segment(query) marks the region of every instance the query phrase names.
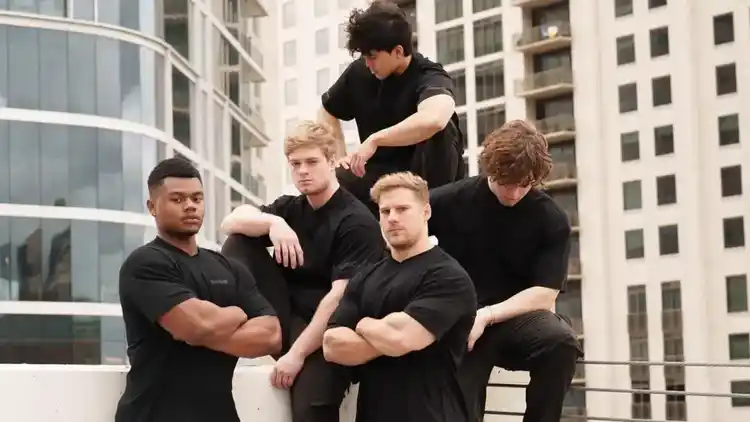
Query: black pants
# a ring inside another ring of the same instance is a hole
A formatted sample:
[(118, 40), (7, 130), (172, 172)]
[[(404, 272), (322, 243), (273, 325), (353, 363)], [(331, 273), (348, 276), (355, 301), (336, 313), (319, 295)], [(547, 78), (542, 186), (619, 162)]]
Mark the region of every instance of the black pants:
[(559, 316), (549, 311), (536, 311), (487, 327), (472, 351), (467, 354), (459, 370), (459, 377), (469, 412), (469, 422), (484, 421), (487, 384), (492, 370), (495, 366), (514, 371), (530, 371), (530, 381), (526, 390), (526, 411), (522, 422), (559, 422), (564, 399), (574, 375), (577, 359), (583, 356), (583, 352), (570, 325)]
[[(340, 405), (351, 382), (350, 371), (347, 367), (327, 362), (321, 348), (307, 357), (302, 369), (297, 376), (291, 389), (292, 418), (294, 422), (338, 422)], [(280, 321), (283, 339), (282, 353), (272, 358), (277, 359), (289, 350), (289, 348), (309, 322), (294, 314), (291, 308), (288, 286), (278, 266), (265, 247), (267, 238), (251, 238), (240, 235), (230, 235), (223, 246), (222, 253), (226, 256), (236, 259), (246, 265), (253, 274), (260, 291), (274, 308)]]

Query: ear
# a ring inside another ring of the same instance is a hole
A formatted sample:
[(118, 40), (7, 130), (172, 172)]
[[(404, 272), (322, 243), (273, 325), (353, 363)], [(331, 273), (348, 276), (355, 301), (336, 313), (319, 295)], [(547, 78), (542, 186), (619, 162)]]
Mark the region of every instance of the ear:
[(424, 206), (424, 210), (425, 220), (429, 220), (431, 217), (431, 206), (429, 202), (427, 202)]
[(154, 218), (156, 213), (155, 209), (155, 205), (153, 201), (149, 198), (146, 202), (147, 208), (150, 214), (151, 214)]
[(393, 54), (398, 58), (404, 57), (405, 55), (403, 46), (399, 45), (398, 45), (390, 52)]

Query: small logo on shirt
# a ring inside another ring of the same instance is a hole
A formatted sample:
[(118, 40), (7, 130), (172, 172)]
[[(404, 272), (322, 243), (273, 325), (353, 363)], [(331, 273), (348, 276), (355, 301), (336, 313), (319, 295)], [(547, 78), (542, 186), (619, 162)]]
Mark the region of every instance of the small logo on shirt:
[(228, 280), (224, 279), (219, 279), (215, 280), (210, 280), (210, 283), (214, 285), (224, 285), (228, 284)]

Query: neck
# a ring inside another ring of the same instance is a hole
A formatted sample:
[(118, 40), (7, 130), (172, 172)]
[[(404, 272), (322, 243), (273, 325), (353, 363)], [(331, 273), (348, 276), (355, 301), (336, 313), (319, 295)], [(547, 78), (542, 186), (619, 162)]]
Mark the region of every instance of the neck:
[(335, 179), (331, 181), (326, 189), (318, 193), (306, 195), (307, 201), (311, 205), (313, 209), (317, 209), (321, 207), (326, 204), (337, 191), (340, 187), (339, 182)]
[(434, 246), (430, 241), (428, 236), (424, 235), (416, 243), (408, 248), (402, 250), (398, 250), (391, 248), (391, 254), (393, 259), (399, 262), (402, 262), (408, 259), (423, 253), (433, 248)]
[(394, 73), (398, 75), (400, 75), (404, 73), (409, 66), (412, 60), (413, 55), (408, 55), (410, 56), (405, 57), (403, 62), (396, 69)]
[(198, 250), (197, 241), (195, 235), (187, 236), (177, 236), (171, 235), (162, 231), (158, 231), (158, 236), (163, 240), (175, 247), (179, 249), (192, 256), (197, 254)]

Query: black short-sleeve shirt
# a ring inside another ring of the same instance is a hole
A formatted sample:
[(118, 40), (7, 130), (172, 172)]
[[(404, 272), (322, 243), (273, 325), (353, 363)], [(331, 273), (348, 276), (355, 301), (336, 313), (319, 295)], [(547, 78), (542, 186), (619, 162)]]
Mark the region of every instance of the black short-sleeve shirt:
[(343, 326), (353, 329), (363, 317), (382, 318), (393, 312), (405, 312), (436, 336), (436, 341), (425, 349), (397, 357), (381, 356), (357, 368), (360, 382), (357, 411), (357, 422), (419, 421), (424, 422), (467, 422), (466, 405), (458, 385), (457, 368), (466, 353), (468, 336), (472, 327), (476, 311), (476, 297), (473, 285), (468, 275), (452, 257), (436, 246), (426, 252), (399, 263), (389, 257), (352, 279), (337, 309), (329, 321), (329, 328)]
[[(452, 79), (440, 64), (433, 62), (419, 53), (414, 53), (411, 62), (405, 71), (399, 75), (392, 75), (383, 80), (376, 78), (366, 66), (364, 58), (360, 58), (352, 62), (333, 85), (322, 96), (322, 104), (328, 113), (339, 119), (347, 121), (354, 119), (357, 125), (360, 139), (362, 143), (372, 134), (401, 122), (416, 112), (419, 103), (435, 95), (444, 94), (454, 97), (454, 85)], [(415, 147), (415, 145), (400, 147), (380, 147), (367, 164), (367, 170), (380, 175), (391, 172), (409, 170)]]
[(289, 286), (292, 306), (295, 313), (307, 320), (311, 319), (321, 299), (330, 291), (333, 281), (352, 278), (360, 268), (377, 262), (384, 257), (385, 245), (379, 225), (368, 209), (358, 199), (340, 187), (324, 205), (316, 209), (312, 208), (305, 196), (282, 196), (272, 203), (261, 207), (261, 211), (282, 217), (297, 235), (304, 254), (303, 267), (294, 269), (282, 267), (282, 272)]
[(475, 284), (480, 306), (498, 303), (531, 286), (540, 286), (563, 290), (567, 275), (571, 228), (567, 214), (549, 195), (534, 188), (514, 206), (508, 207), (501, 204), (490, 189), (486, 177), (476, 176), (431, 190), (430, 195), (432, 214), (429, 223), (430, 234), (436, 236), (441, 247), (458, 261), (467, 271)]
[(159, 318), (183, 301), (193, 298), (210, 301), (222, 307), (237, 306), (243, 309), (249, 318), (274, 314), (272, 307), (258, 291), (253, 277), (243, 265), (210, 250), (200, 248), (196, 255), (191, 256), (158, 237), (147, 244), (136, 249), (127, 257), (120, 270), (119, 289), (128, 345), (128, 355), (131, 367), (127, 375), (126, 388), (117, 407), (116, 422), (169, 422), (178, 420), (188, 422), (239, 422), (232, 394), (232, 378), (238, 358), (203, 347), (195, 347), (174, 339), (158, 322)]

